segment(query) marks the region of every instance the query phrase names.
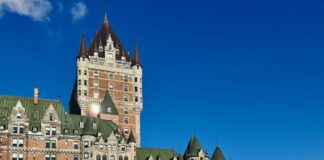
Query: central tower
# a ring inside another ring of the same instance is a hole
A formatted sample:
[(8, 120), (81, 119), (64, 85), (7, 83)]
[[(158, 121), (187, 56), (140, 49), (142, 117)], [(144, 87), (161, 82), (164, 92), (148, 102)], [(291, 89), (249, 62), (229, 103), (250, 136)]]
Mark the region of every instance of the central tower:
[(75, 114), (79, 114), (89, 116), (99, 116), (103, 119), (114, 121), (118, 126), (119, 130), (124, 133), (126, 137), (129, 137), (131, 130), (135, 135), (138, 146), (140, 143), (140, 115), (143, 107), (142, 90), (142, 66), (140, 60), (137, 46), (134, 47), (134, 52), (132, 60), (129, 54), (113, 30), (105, 14), (103, 22), (99, 29), (94, 36), (89, 47), (86, 46), (85, 37), (82, 35), (79, 52), (77, 58), (77, 68), (76, 79), (70, 102), (70, 113)]

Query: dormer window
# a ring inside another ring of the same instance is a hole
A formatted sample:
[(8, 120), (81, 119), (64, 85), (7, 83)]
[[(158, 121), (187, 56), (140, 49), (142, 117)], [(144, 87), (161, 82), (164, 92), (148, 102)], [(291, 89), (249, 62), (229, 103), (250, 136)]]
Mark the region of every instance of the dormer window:
[(79, 131), (78, 133), (78, 130), (74, 130), (74, 134), (77, 135), (78, 135)]
[(94, 56), (97, 57), (98, 57), (98, 52), (94, 52)]
[(108, 113), (111, 113), (111, 107), (108, 107), (107, 110)]
[(34, 127), (33, 130), (34, 133), (38, 131), (37, 127)]
[(103, 52), (103, 46), (99, 46), (99, 52)]
[(97, 124), (95, 123), (93, 123), (93, 129), (97, 129)]
[(84, 128), (84, 123), (82, 122), (80, 122), (80, 128)]
[(124, 63), (126, 60), (125, 56), (122, 56), (121, 59)]
[(4, 129), (4, 125), (0, 125), (0, 131), (3, 131)]
[(67, 135), (68, 133), (68, 129), (64, 129), (64, 134)]
[(21, 118), (21, 114), (18, 110), (17, 114), (17, 118)]
[(54, 116), (53, 113), (50, 113), (49, 117), (49, 121), (53, 121), (54, 120)]

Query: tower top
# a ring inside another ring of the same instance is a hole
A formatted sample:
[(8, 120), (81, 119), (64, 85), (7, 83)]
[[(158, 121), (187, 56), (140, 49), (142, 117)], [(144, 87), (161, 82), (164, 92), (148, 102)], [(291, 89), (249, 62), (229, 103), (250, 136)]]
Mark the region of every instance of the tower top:
[(108, 24), (107, 12), (106, 14), (105, 12), (104, 19), (103, 23), (105, 24)]
[(134, 48), (134, 56), (132, 62), (131, 67), (135, 65), (138, 65), (142, 67), (142, 64), (141, 64), (138, 52), (138, 45), (136, 44)]
[(83, 33), (82, 36), (80, 44), (79, 52), (77, 58), (84, 57), (88, 57), (87, 54), (87, 50), (86, 46), (85, 37)]

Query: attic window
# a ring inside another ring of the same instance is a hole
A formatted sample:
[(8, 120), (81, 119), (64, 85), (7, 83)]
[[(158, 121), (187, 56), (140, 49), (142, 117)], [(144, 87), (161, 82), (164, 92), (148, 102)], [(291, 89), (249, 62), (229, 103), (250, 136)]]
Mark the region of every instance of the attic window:
[(80, 122), (80, 128), (84, 128), (84, 123), (82, 122)]
[(99, 52), (103, 52), (103, 46), (99, 46)]
[(21, 118), (21, 113), (19, 112), (17, 112), (17, 118)]
[(68, 135), (66, 134), (68, 134), (68, 129), (64, 129), (64, 134)]
[(108, 113), (111, 113), (111, 107), (108, 107), (107, 110)]
[(126, 60), (125, 56), (122, 56), (121, 59), (124, 63)]
[(34, 127), (33, 130), (33, 132), (37, 132), (38, 128), (37, 130), (37, 127)]
[(54, 116), (53, 113), (50, 113), (49, 117), (49, 121), (53, 121), (54, 120)]
[(97, 124), (95, 123), (93, 123), (93, 129), (97, 129)]

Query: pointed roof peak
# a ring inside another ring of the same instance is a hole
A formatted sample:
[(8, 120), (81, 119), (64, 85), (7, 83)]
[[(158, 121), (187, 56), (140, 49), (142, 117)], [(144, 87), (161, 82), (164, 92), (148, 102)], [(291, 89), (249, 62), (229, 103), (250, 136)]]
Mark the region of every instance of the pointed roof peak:
[(106, 14), (105, 12), (104, 17), (104, 21), (102, 21), (106, 24), (108, 24), (107, 12)]
[(185, 158), (192, 157), (196, 157), (199, 153), (202, 149), (203, 150), (202, 146), (201, 146), (196, 134), (194, 134), (194, 135), (190, 140), (185, 152), (184, 157)]
[(211, 160), (225, 160), (225, 158), (220, 148), (221, 147), (216, 146), (215, 150), (212, 156)]
[(99, 113), (104, 113), (114, 115), (118, 115), (118, 112), (114, 103), (110, 94), (108, 90), (107, 90), (105, 94), (104, 100), (102, 101), (101, 106), (101, 112)]
[(128, 143), (136, 143), (135, 137), (132, 131), (133, 130), (131, 130), (128, 140), (127, 144)]
[(142, 67), (142, 65), (140, 61), (138, 50), (138, 46), (135, 42), (134, 51), (134, 56), (132, 62), (131, 67), (135, 65), (138, 65)]
[(87, 51), (85, 39), (85, 34), (83, 33), (81, 38), (79, 52), (77, 57), (79, 58), (80, 57), (87, 57)]

